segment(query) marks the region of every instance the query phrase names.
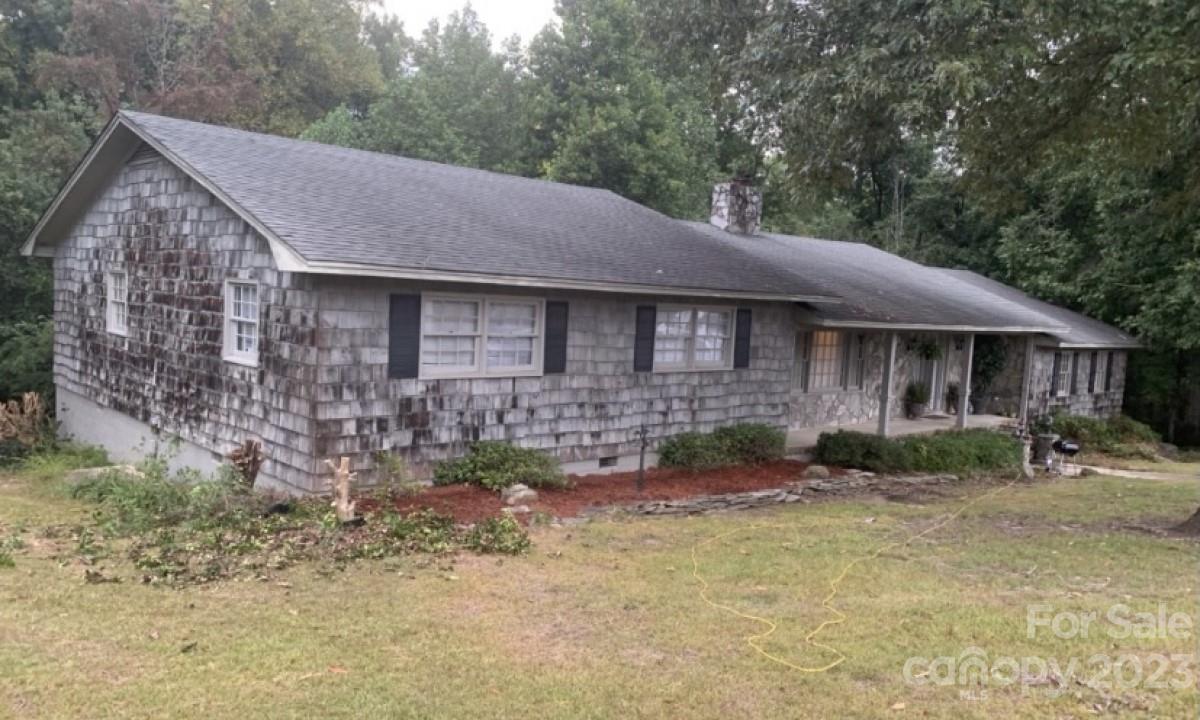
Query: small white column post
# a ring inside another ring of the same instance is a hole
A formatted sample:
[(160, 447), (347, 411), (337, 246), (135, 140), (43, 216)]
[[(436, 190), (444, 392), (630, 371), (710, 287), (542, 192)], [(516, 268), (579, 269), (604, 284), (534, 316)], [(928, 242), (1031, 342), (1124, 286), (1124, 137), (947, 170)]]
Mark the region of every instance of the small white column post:
[(967, 418), (969, 411), (970, 394), (974, 343), (975, 337), (974, 333), (968, 333), (965, 337), (962, 366), (963, 370), (960, 385), (957, 427), (961, 429), (967, 428)]
[(878, 434), (883, 437), (888, 436), (893, 395), (893, 379), (898, 337), (896, 332), (888, 332), (885, 341), (885, 354), (881, 387), (878, 426)]
[(1033, 368), (1035, 356), (1036, 344), (1034, 335), (1028, 335), (1026, 339), (1025, 358), (1023, 369), (1019, 410), (1019, 421), (1022, 429), (1027, 435), (1029, 432), (1029, 410), (1031, 397)]

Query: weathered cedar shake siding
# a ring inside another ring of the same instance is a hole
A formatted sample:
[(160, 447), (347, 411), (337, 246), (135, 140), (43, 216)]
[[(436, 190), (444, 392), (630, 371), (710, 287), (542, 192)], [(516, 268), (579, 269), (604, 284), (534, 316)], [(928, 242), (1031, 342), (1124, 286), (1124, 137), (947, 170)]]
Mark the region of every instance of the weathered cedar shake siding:
[[(357, 278), (323, 278), (318, 281), (319, 307), (316, 448), (318, 456), (349, 455), (359, 468), (371, 468), (375, 451), (393, 450), (419, 466), (461, 453), (475, 440), (503, 440), (546, 451), (565, 463), (638, 453), (634, 430), (644, 423), (654, 439), (692, 430), (703, 431), (734, 422), (760, 422), (786, 428), (794, 327), (791, 308), (785, 304), (728, 302), (729, 307), (750, 307), (753, 313), (749, 368), (714, 371), (672, 372), (633, 372), (636, 306), (690, 301), (680, 298), (470, 287)], [(387, 377), (389, 295), (432, 291), (537, 297), (569, 303), (566, 372), (535, 377), (462, 379), (391, 379)], [(722, 305), (721, 301), (705, 300), (701, 304)]]
[[(159, 431), (162, 441), (177, 435), (184, 443), (188, 460), (217, 460), (248, 437), (262, 441), (267, 459), (261, 475), (263, 484), (312, 489), (313, 391), (317, 377), (316, 318), (317, 299), (309, 278), (276, 271), (265, 241), (206, 190), (153, 151), (143, 147), (114, 178), (55, 251), (55, 380), (63, 430), (81, 439), (123, 449), (142, 443), (144, 452), (153, 450), (153, 439), (94, 406), (115, 410)], [(223, 361), (224, 282), (230, 278), (259, 281), (261, 350), (258, 368)], [(112, 270), (126, 270), (129, 290), (128, 338), (106, 332), (105, 316), (106, 276)]]

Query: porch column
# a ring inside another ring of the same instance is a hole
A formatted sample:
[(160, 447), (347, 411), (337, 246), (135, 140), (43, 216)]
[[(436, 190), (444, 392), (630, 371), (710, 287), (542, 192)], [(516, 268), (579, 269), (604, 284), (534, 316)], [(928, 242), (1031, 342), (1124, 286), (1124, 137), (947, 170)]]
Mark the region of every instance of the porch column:
[(972, 333), (968, 333), (964, 342), (963, 372), (960, 382), (958, 415), (957, 420), (957, 427), (964, 430), (967, 426), (967, 417), (969, 413), (969, 407), (974, 341), (976, 336)]
[(1034, 336), (1029, 334), (1026, 338), (1025, 359), (1023, 368), (1019, 409), (1019, 422), (1023, 431), (1028, 434), (1030, 397), (1032, 388), (1032, 379), (1036, 345)]
[(898, 337), (897, 332), (888, 332), (885, 341), (885, 355), (883, 367), (883, 376), (881, 386), (878, 426), (878, 435), (888, 437), (890, 418), (890, 411), (892, 406), (894, 369)]

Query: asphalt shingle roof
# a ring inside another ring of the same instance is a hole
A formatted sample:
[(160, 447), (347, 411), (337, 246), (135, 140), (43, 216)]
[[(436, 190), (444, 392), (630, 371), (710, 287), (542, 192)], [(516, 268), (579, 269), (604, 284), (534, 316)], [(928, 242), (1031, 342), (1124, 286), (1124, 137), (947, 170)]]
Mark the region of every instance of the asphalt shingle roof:
[(950, 269), (938, 269), (945, 275), (1028, 308), (1053, 319), (1058, 324), (1065, 327), (1066, 331), (1051, 333), (1065, 344), (1086, 347), (1110, 347), (1131, 348), (1140, 346), (1138, 341), (1131, 335), (1115, 327), (1068, 309), (1035, 298), (1018, 289), (968, 270)]
[(606, 190), (557, 183), (279, 137), (125, 110), (123, 116), (223, 191), (309, 262), (334, 262), (400, 268), (672, 288), (796, 297), (821, 295), (812, 282), (755, 259), (688, 226)]
[(528, 278), (708, 294), (727, 293), (768, 297), (812, 298), (812, 315), (828, 323), (969, 328), (1049, 333), (1069, 344), (1136, 347), (1136, 340), (1117, 329), (969, 272), (930, 268), (864, 244), (766, 233), (749, 236), (727, 233), (706, 223), (675, 220), (606, 190), (557, 183), (250, 132), (124, 110), (120, 117), (217, 188), (309, 263), (332, 263), (363, 267)]
[(718, 240), (737, 245), (742, 252), (758, 261), (765, 261), (819, 284), (828, 293), (842, 298), (841, 304), (813, 306), (816, 317), (832, 322), (922, 325), (1023, 329), (1055, 328), (1062, 324), (1045, 314), (964, 282), (937, 269), (924, 266), (863, 243), (828, 240), (768, 233), (747, 237), (735, 236), (704, 223), (688, 223), (699, 231), (706, 232)]

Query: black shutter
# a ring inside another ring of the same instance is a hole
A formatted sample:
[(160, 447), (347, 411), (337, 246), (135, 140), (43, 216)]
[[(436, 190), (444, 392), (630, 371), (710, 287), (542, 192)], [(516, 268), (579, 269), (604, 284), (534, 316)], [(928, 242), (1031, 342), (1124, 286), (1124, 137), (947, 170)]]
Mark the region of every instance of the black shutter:
[(1052, 375), (1052, 379), (1051, 396), (1057, 396), (1060, 389), (1061, 366), (1063, 359), (1063, 353), (1055, 352), (1054, 357)]
[(656, 305), (642, 305), (636, 307), (636, 322), (634, 350), (634, 372), (650, 372), (653, 368), (654, 346), (656, 315)]
[(568, 320), (568, 302), (547, 302), (545, 309), (546, 316), (544, 348), (544, 360), (543, 371), (547, 374), (565, 373), (566, 367)]
[(736, 312), (736, 318), (733, 363), (733, 368), (748, 368), (750, 363), (750, 348), (752, 317), (751, 308), (739, 308)]
[(388, 378), (414, 378), (418, 376), (421, 314), (421, 295), (389, 295), (389, 325)]
[(1096, 365), (1098, 358), (1098, 352), (1092, 351), (1089, 357), (1088, 393), (1094, 393), (1096, 388), (1096, 381), (1097, 369)]
[(1076, 352), (1071, 354), (1070, 388), (1067, 394), (1074, 395), (1078, 393), (1078, 380), (1080, 360), (1080, 354)]
[(1109, 350), (1107, 357), (1104, 385), (1104, 390), (1107, 392), (1111, 390), (1113, 373), (1113, 365), (1115, 358), (1115, 352)]

